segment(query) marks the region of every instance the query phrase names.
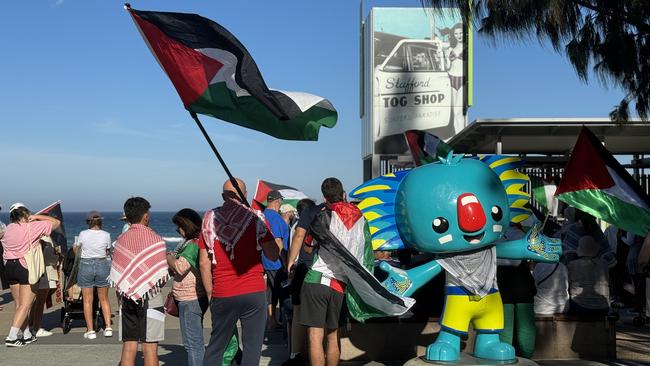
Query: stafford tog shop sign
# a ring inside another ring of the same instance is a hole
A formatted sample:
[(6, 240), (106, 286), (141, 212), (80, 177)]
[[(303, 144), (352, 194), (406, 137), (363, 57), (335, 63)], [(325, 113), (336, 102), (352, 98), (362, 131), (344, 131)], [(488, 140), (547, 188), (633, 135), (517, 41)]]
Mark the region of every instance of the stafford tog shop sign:
[(426, 130), (446, 140), (452, 137), (466, 126), (467, 88), (467, 68), (468, 46), (466, 28), (458, 11), (452, 9), (390, 8), (373, 8), (365, 23), (364, 54), (364, 139), (368, 140), (365, 145), (372, 149), (373, 154), (401, 154), (406, 152), (407, 148), (402, 135), (404, 131), (412, 129)]

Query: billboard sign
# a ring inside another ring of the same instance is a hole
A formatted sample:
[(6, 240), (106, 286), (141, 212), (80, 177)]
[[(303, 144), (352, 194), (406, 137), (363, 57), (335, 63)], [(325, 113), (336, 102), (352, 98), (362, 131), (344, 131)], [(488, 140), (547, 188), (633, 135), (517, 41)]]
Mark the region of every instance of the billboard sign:
[(407, 150), (403, 134), (405, 130), (415, 129), (428, 131), (446, 140), (452, 137), (466, 126), (468, 51), (467, 32), (459, 11), (451, 9), (392, 8), (373, 8), (365, 24), (367, 48), (364, 57), (366, 63), (365, 98), (369, 98), (365, 115), (373, 125), (366, 132), (372, 134), (373, 154), (404, 154)]

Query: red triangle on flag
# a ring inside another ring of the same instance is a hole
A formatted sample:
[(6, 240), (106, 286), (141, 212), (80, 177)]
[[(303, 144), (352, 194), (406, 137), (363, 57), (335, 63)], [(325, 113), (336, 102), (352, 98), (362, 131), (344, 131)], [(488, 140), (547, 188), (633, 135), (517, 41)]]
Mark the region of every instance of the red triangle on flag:
[(153, 24), (141, 18), (132, 11), (131, 13), (150, 49), (174, 85), (185, 107), (190, 105), (203, 95), (216, 73), (223, 67), (222, 63), (180, 43), (167, 36)]
[(596, 143), (600, 143), (595, 137), (591, 138), (591, 133), (587, 128), (583, 127), (573, 150), (569, 161), (565, 169), (565, 173), (557, 189), (555, 195), (568, 192), (589, 189), (604, 189), (612, 187), (616, 184), (607, 169), (604, 157), (601, 156), (597, 147), (592, 144)]

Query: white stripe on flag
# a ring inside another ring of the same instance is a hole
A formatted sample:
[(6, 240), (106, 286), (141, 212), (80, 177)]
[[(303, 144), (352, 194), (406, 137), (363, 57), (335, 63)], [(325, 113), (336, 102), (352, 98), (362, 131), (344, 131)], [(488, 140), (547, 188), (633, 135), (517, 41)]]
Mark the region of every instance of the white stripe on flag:
[(279, 90), (275, 89), (275, 90), (280, 92), (292, 99), (301, 110), (303, 112), (307, 111), (307, 110), (323, 100), (324, 98), (312, 94), (301, 92), (292, 92)]
[(287, 189), (281, 189), (279, 191), (283, 198), (284, 199), (301, 199), (308, 198), (303, 192), (295, 190)]
[(614, 170), (607, 166), (608, 172), (614, 181), (615, 185), (612, 187), (602, 190), (606, 193), (614, 196), (630, 204), (637, 206), (646, 210), (646, 211), (650, 212), (650, 208), (636, 193)]
[(236, 69), (238, 60), (236, 56), (229, 52), (221, 49), (213, 48), (205, 48), (196, 50), (206, 56), (216, 60), (224, 65), (217, 73), (209, 83), (209, 85), (221, 82), (225, 82), (228, 89), (234, 91), (238, 97), (246, 96), (250, 96), (250, 93), (245, 89), (239, 86), (235, 79)]

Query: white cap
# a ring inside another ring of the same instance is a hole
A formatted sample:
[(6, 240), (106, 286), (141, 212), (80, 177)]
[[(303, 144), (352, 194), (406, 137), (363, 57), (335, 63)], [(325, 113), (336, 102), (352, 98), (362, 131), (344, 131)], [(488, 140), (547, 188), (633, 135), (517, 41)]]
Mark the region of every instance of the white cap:
[(22, 203), (18, 202), (13, 204), (12, 204), (9, 209), (9, 211), (10, 213), (16, 209), (21, 208), (19, 207), (24, 207), (26, 206)]
[(289, 204), (283, 204), (282, 206), (281, 204), (280, 210), (279, 208), (280, 213), (284, 213), (293, 212), (297, 214), (297, 212), (296, 208)]

